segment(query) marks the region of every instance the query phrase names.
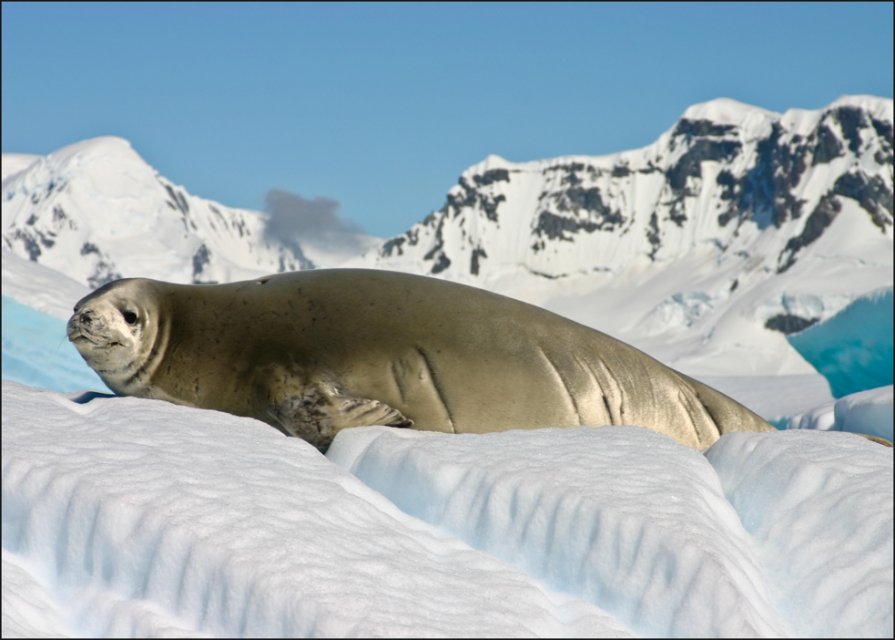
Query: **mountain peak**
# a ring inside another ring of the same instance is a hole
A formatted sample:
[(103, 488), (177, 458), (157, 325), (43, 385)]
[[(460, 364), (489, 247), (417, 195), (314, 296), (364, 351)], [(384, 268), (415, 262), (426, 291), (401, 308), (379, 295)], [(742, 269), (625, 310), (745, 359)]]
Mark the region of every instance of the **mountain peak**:
[(692, 105), (685, 110), (681, 118), (688, 120), (708, 120), (718, 124), (723, 124), (741, 126), (751, 118), (774, 119), (779, 118), (779, 114), (762, 108), (725, 97), (720, 97), (712, 100)]
[[(2, 240), (4, 248), (30, 260), (64, 272), (93, 288), (118, 277), (139, 276), (179, 282), (229, 281), (311, 266), (298, 246), (288, 246), (267, 234), (264, 218), (256, 212), (234, 209), (194, 196), (162, 176), (139, 155), (127, 140), (114, 136), (103, 136), (68, 145), (46, 156), (36, 156), (25, 166), (3, 177)], [(12, 157), (10, 170), (18, 158)], [(7, 163), (4, 153), (4, 174)]]
[(852, 107), (860, 109), (879, 119), (892, 121), (893, 117), (893, 100), (890, 98), (885, 98), (869, 95), (849, 95), (839, 97), (828, 106), (827, 109), (832, 109), (840, 107)]
[(469, 167), (463, 174), (465, 176), (476, 175), (480, 175), (492, 170), (501, 169), (509, 169), (516, 164), (496, 154), (490, 154), (483, 160)]

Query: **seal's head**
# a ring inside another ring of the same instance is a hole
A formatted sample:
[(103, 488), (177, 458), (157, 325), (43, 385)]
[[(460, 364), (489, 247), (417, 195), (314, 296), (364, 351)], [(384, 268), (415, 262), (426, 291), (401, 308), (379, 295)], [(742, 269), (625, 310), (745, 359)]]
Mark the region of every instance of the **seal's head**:
[(67, 324), (67, 336), (87, 362), (115, 392), (140, 396), (140, 391), (145, 385), (145, 380), (150, 371), (152, 348), (158, 333), (158, 310), (157, 297), (152, 281), (143, 279), (121, 279), (105, 285), (79, 301), (74, 308), (74, 312)]

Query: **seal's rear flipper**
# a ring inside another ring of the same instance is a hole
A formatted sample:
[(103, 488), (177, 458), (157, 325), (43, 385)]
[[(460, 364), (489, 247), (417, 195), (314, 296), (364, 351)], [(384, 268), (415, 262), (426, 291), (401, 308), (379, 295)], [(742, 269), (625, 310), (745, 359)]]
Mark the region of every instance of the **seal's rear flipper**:
[(270, 408), (268, 412), (284, 433), (291, 436), (300, 437), (325, 452), (337, 432), (345, 428), (376, 425), (398, 427), (411, 427), (414, 423), (397, 410), (377, 400), (343, 395), (330, 385), (324, 384), (315, 384), (304, 388), (300, 396), (288, 396), (280, 403)]

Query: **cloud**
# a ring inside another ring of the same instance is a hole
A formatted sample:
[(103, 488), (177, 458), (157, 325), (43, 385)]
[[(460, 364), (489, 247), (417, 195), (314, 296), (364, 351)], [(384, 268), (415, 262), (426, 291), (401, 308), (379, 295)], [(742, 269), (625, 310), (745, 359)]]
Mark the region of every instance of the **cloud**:
[(289, 246), (313, 244), (323, 248), (356, 251), (362, 249), (364, 232), (360, 226), (349, 220), (342, 218), (339, 214), (340, 205), (338, 201), (324, 197), (319, 197), (309, 200), (300, 195), (277, 189), (272, 189), (264, 196), (268, 220), (265, 232), (270, 239), (277, 240)]

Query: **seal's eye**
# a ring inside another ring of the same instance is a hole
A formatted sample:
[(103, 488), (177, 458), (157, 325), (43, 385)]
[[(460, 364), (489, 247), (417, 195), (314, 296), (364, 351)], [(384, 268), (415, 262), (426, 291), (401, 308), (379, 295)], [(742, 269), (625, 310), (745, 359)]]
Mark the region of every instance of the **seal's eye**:
[(128, 324), (132, 325), (136, 323), (138, 318), (136, 313), (129, 311), (122, 311), (122, 315), (124, 319)]

